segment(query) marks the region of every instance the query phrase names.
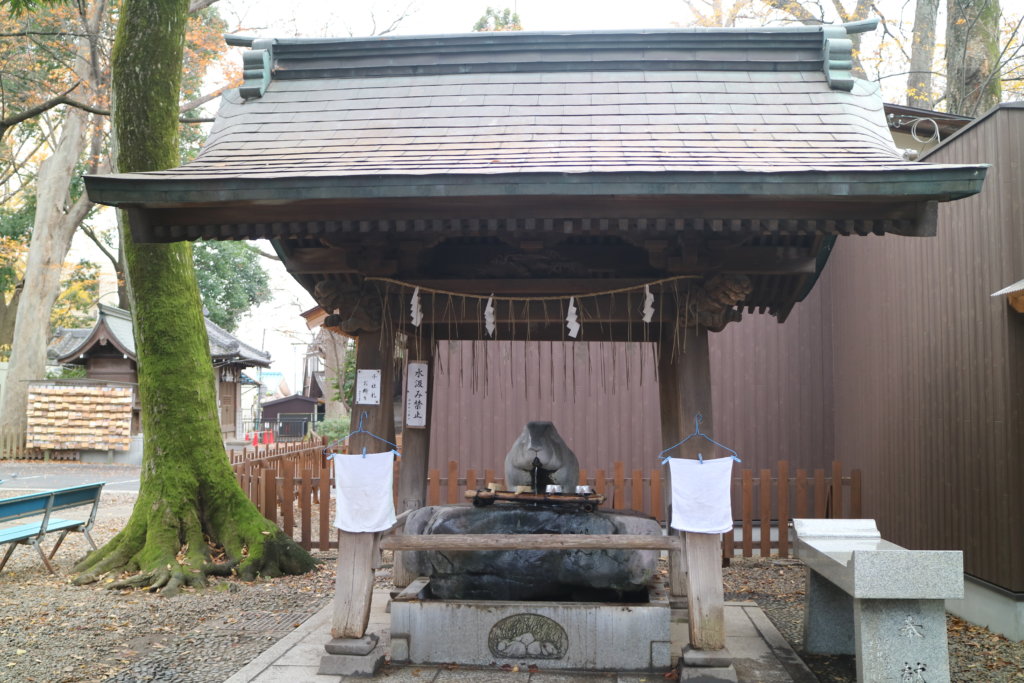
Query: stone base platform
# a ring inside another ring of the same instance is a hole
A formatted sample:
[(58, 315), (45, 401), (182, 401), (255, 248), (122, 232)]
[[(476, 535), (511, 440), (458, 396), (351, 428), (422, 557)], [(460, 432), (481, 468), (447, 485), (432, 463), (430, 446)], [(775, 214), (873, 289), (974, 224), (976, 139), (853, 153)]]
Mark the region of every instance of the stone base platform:
[(415, 599), (396, 599), (391, 605), (391, 656), (394, 663), (432, 664), (453, 663), (466, 666), (509, 665), (526, 669), (532, 665), (545, 670), (626, 671), (665, 671), (671, 664), (670, 610), (667, 585), (655, 579), (649, 585), (647, 603), (617, 603), (538, 601), (433, 600), (429, 598), (429, 585), (421, 589)]

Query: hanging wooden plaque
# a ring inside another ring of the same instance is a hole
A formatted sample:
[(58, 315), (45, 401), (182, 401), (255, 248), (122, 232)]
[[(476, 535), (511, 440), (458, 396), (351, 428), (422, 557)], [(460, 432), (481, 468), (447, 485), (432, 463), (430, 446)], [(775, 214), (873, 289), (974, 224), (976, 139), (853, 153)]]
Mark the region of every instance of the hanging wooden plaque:
[(362, 405), (381, 405), (381, 369), (360, 369), (357, 371), (356, 388), (356, 403)]
[(409, 361), (406, 368), (406, 403), (405, 426), (411, 428), (423, 428), (427, 427), (428, 379), (429, 367), (427, 362)]

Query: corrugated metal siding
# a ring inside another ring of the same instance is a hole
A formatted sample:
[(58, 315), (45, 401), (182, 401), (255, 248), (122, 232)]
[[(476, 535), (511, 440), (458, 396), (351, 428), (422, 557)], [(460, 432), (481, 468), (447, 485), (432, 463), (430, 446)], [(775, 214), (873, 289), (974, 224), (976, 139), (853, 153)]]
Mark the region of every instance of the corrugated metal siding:
[(1016, 592), (1024, 589), (1024, 520), (1020, 500), (1022, 480), (1019, 391), (1010, 378), (1021, 379), (1019, 363), (1011, 364), (1011, 353), (1024, 350), (1021, 320), (1002, 299), (988, 295), (1024, 275), (1020, 233), (1022, 229), (1024, 110), (1000, 110), (927, 159), (936, 163), (987, 162), (993, 165), (980, 196), (940, 206), (939, 237), (920, 239), (890, 236), (840, 240), (829, 267), (833, 286), (836, 458), (865, 471), (864, 514), (877, 518), (883, 536), (911, 548), (964, 549), (966, 572)]
[(654, 344), (637, 343), (576, 342), (470, 341), (439, 342), (436, 357), (429, 467), (444, 470), (448, 461), (459, 460), (462, 472), (473, 467), (481, 477), (487, 468), (503, 474), (504, 456), (529, 420), (550, 420), (579, 459), (581, 468), (592, 472), (600, 467), (611, 471), (613, 461), (624, 460), (629, 468), (651, 469), (661, 448)]
[(833, 459), (832, 329), (829, 304), (832, 287), (827, 267), (812, 293), (797, 306), (783, 325), (769, 315), (745, 315), (744, 319), (709, 338), (713, 392), (715, 434), (742, 454), (744, 468), (773, 468), (779, 460), (788, 460), (792, 471), (799, 468), (828, 468)]

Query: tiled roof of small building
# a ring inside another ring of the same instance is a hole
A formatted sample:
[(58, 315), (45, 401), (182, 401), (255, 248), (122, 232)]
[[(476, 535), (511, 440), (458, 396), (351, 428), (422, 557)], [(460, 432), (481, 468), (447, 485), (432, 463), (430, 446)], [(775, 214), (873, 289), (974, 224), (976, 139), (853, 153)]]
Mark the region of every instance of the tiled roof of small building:
[[(48, 350), (48, 356), (62, 363), (69, 363), (97, 343), (110, 343), (134, 360), (136, 351), (130, 314), (126, 311), (116, 307), (99, 304), (97, 321), (91, 329), (73, 329), (61, 328), (54, 338)], [(211, 356), (215, 360), (233, 361), (248, 366), (270, 367), (270, 354), (244, 343), (208, 319), (205, 320)]]

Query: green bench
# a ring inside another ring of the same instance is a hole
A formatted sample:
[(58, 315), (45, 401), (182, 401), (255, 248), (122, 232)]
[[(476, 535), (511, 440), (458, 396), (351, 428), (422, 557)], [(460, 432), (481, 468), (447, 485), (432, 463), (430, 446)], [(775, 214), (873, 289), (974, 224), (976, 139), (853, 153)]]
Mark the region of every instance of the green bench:
[[(0, 528), (0, 545), (10, 544), (0, 564), (2, 570), (18, 545), (29, 544), (35, 547), (49, 573), (56, 573), (50, 563), (66, 536), (73, 531), (81, 531), (94, 551), (96, 546), (89, 533), (94, 523), (104, 482), (100, 482), (8, 498), (0, 500), (0, 524), (32, 517), (39, 517), (39, 519), (12, 527)], [(57, 519), (53, 514), (64, 510), (91, 505), (91, 510), (86, 520)], [(47, 556), (40, 543), (47, 533), (60, 533), (56, 543)]]

